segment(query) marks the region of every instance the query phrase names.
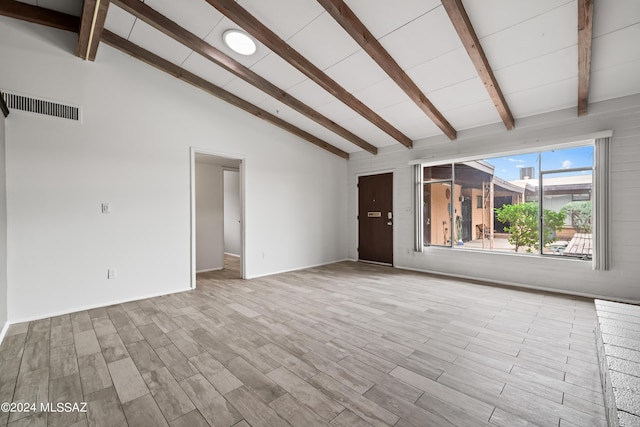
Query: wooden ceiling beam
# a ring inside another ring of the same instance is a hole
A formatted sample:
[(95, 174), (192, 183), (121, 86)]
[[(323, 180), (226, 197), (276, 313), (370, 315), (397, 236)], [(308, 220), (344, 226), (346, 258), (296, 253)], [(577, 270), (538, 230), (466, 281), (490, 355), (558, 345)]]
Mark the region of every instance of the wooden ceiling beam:
[(233, 0), (205, 0), (211, 5), (242, 28), (269, 49), (278, 55), (324, 89), (390, 136), (407, 147), (412, 147), (412, 140), (380, 116), (332, 79), (263, 24)]
[(0, 15), (63, 30), (75, 32), (79, 32), (80, 20), (78, 17), (40, 7), (31, 5), (13, 0), (0, 0)]
[(108, 31), (104, 29), (101, 41), (149, 65), (227, 102), (249, 113), (340, 157), (345, 159), (349, 159), (349, 154), (305, 131), (254, 105), (231, 93), (192, 73)]
[(182, 44), (198, 53), (233, 74), (259, 89), (305, 116), (361, 148), (372, 154), (377, 154), (377, 148), (371, 144), (321, 114), (251, 70), (169, 19), (140, 1), (136, 0), (112, 0), (113, 3)]
[(461, 0), (441, 0), (442, 3), (449, 17), (481, 79), (491, 99), (507, 129), (510, 130), (514, 128), (514, 119), (512, 115), (494, 74), (464, 7)]
[[(190, 84), (280, 128), (344, 159), (349, 159), (349, 153), (340, 149), (262, 109), (182, 68), (104, 29), (101, 34), (101, 40), (111, 46), (162, 71)], [(22, 20), (50, 27), (78, 33), (80, 29), (80, 18), (70, 15), (26, 4), (13, 0), (0, 0), (0, 15)]]
[(109, 0), (84, 0), (83, 10), (80, 22), (80, 28), (77, 47), (76, 45), (76, 56), (89, 61), (94, 61), (101, 37), (109, 5)]
[(83, 9), (83, 14), (81, 18), (75, 16), (12, 0), (0, 0), (0, 15), (59, 29), (79, 33), (78, 43), (76, 47), (76, 55), (84, 59), (94, 60), (97, 51), (109, 4), (109, 0), (86, 0)]
[(324, 8), (388, 75), (409, 97), (451, 140), (455, 140), (457, 135), (456, 131), (453, 127), (429, 100), (419, 88), (355, 14), (342, 0), (317, 0)]
[(0, 92), (0, 110), (5, 118), (10, 114), (10, 112), (8, 108), (4, 99), (4, 97), (1, 91)]
[(588, 99), (590, 84), (591, 52), (592, 50), (592, 36), (593, 8), (594, 4), (593, 0), (578, 0), (578, 95), (578, 116), (586, 115), (588, 110)]

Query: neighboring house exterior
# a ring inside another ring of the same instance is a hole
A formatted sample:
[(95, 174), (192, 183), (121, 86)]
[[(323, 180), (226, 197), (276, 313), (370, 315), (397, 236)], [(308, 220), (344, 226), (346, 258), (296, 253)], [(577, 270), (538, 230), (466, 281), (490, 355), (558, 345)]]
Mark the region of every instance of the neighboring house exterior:
[(454, 164), (455, 178), (451, 173), (450, 165), (425, 168), (424, 173), (424, 241), (432, 245), (449, 245), (452, 238), (455, 244), (480, 239), (492, 240), (491, 230), (502, 226), (494, 218), (494, 209), (505, 204), (523, 203), (526, 191), (521, 187), (504, 180), (494, 175), (494, 166), (482, 161), (471, 161)]
[[(425, 244), (439, 246), (462, 245), (467, 242), (482, 241), (482, 249), (493, 249), (496, 236), (505, 237), (505, 224), (497, 221), (495, 210), (505, 205), (539, 201), (539, 179), (524, 179), (507, 181), (494, 174), (495, 166), (483, 161), (471, 161), (424, 168), (423, 178), (424, 240)], [(543, 208), (558, 212), (571, 201), (590, 201), (592, 196), (592, 173), (583, 173), (579, 175), (544, 177), (544, 192), (542, 202)], [(571, 223), (571, 218), (567, 217), (563, 228), (556, 233), (559, 244), (548, 250), (559, 252), (577, 235)]]

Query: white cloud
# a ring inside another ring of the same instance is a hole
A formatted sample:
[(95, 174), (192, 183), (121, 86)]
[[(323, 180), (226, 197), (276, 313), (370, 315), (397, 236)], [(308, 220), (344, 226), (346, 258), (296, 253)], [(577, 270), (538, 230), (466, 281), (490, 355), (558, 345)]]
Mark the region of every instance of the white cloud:
[(517, 168), (525, 168), (526, 166), (522, 164), (519, 164), (514, 166)]
[(511, 162), (513, 162), (524, 163), (525, 161), (521, 159), (510, 158), (506, 159)]
[(573, 163), (569, 160), (565, 160), (562, 164), (562, 168), (564, 169), (568, 169), (572, 167)]

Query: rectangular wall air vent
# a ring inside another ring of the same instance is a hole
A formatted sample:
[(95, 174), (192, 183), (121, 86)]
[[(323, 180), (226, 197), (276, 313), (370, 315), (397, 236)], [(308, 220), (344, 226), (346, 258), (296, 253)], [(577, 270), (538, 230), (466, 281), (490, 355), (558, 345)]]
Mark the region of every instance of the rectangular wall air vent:
[(80, 121), (80, 109), (79, 107), (27, 96), (3, 91), (2, 96), (8, 108), (18, 110), (76, 121)]

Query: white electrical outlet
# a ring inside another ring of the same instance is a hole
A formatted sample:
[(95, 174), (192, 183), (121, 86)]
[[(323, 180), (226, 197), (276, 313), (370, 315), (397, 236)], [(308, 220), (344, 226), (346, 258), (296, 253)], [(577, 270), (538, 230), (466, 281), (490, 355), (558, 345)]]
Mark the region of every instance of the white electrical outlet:
[(108, 269), (107, 276), (108, 279), (116, 279), (117, 277), (117, 269)]

